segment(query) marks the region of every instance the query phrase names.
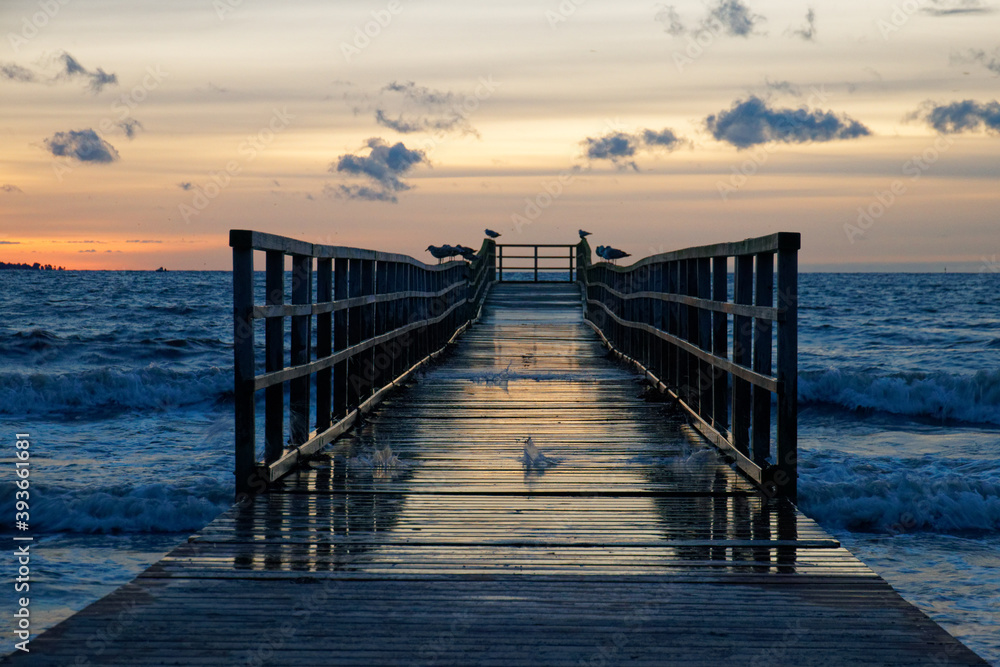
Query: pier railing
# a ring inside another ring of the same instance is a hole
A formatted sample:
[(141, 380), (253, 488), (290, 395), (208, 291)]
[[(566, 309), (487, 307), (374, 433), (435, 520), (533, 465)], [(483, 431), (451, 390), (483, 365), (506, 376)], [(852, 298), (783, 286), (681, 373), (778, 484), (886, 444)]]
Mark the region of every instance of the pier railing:
[[(575, 274), (578, 251), (576, 245), (564, 244), (504, 244), (496, 244), (498, 280), (502, 282), (574, 282)], [(530, 274), (530, 278), (512, 277), (512, 274), (526, 274)]]
[[(797, 471), (797, 254), (801, 241), (798, 233), (780, 233), (744, 241), (697, 247), (652, 256), (625, 267), (602, 262), (590, 265), (590, 247), (584, 239), (577, 247), (578, 274), (584, 290), (586, 318), (614, 349), (644, 368), (650, 380), (674, 396), (693, 417), (699, 432), (734, 459), (743, 471), (769, 494), (796, 499)], [(776, 427), (772, 428), (772, 399), (776, 409)]]
[[(235, 464), (237, 499), (261, 491), (348, 429), (361, 413), (376, 405), (390, 388), (399, 384), (477, 318), (490, 284), (496, 279), (495, 243), (487, 238), (471, 263), (459, 260), (431, 266), (405, 255), (317, 244), (249, 230), (230, 231), (233, 258), (236, 451)], [(265, 254), (264, 299), (260, 304), (255, 299), (254, 250)], [(257, 460), (257, 392), (264, 392), (263, 460)], [(263, 322), (263, 359), (258, 357), (254, 336), (255, 322)], [(286, 303), (286, 261), (291, 263), (290, 303)], [(285, 349), (286, 319), (290, 320), (289, 349)], [(288, 386), (287, 425), (284, 387)]]

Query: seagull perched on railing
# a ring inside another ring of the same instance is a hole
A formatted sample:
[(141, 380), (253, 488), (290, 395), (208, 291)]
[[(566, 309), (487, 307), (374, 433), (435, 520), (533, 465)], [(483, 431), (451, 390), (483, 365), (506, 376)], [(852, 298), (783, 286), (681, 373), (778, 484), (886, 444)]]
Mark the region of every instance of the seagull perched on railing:
[(492, 230), (488, 228), (484, 230), (485, 235), (489, 237), (490, 238), (494, 239), (500, 236), (501, 236), (501, 234)]
[(604, 248), (604, 252), (603, 257), (608, 260), (615, 262), (619, 259), (632, 256), (630, 254), (621, 250), (608, 246)]
[(595, 254), (599, 257), (603, 259), (607, 259), (605, 253), (608, 246), (600, 245), (595, 249)]
[(580, 238), (583, 239), (588, 236), (591, 235), (591, 232), (580, 229), (578, 232)]
[(454, 250), (465, 259), (471, 261), (475, 259), (476, 255), (476, 251), (472, 248), (468, 247), (458, 244), (453, 247)]
[(442, 245), (438, 247), (438, 246), (429, 245), (426, 250), (431, 253), (434, 258), (438, 259), (440, 264), (443, 259), (457, 255), (458, 253), (455, 248), (447, 244)]

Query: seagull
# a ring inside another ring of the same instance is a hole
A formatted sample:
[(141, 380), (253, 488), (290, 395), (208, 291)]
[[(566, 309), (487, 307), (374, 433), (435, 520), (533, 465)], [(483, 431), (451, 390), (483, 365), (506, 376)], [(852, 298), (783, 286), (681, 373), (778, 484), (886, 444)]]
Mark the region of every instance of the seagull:
[(602, 259), (606, 259), (605, 253), (607, 246), (600, 245), (595, 249), (595, 254)]
[(616, 260), (631, 256), (630, 254), (621, 250), (609, 246), (604, 248), (604, 258), (609, 260), (616, 261)]
[(582, 240), (583, 239), (587, 236), (591, 235), (591, 232), (580, 229), (581, 230), (578, 230), (579, 236)]
[(485, 235), (489, 237), (494, 239), (500, 236), (501, 236), (501, 234), (492, 230), (488, 228), (484, 230)]
[(426, 250), (431, 253), (433, 257), (438, 259), (440, 264), (443, 259), (454, 256), (454, 255), (458, 254), (453, 247), (447, 244), (440, 246), (441, 247), (429, 245)]
[(470, 261), (474, 260), (476, 255), (476, 251), (472, 248), (468, 247), (458, 244), (452, 248), (457, 251), (463, 258)]

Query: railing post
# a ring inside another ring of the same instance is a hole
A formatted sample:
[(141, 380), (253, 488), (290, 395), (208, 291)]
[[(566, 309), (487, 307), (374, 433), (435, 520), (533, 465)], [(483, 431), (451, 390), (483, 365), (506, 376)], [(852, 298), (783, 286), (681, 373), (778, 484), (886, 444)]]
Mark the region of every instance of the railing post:
[[(732, 419), (733, 443), (738, 452), (749, 456), (750, 434), (751, 385), (749, 381), (733, 376)], [(749, 369), (752, 364), (752, 346), (753, 318), (737, 314), (734, 318), (733, 351), (733, 362)], [(753, 300), (753, 255), (739, 255), (735, 258), (734, 281), (734, 303), (744, 305), (751, 305)]]
[[(728, 406), (729, 373), (713, 368), (713, 426), (721, 433), (725, 433), (729, 429)], [(728, 302), (728, 258), (724, 256), (713, 257), (712, 299), (717, 302)], [(726, 314), (721, 312), (713, 312), (713, 354), (724, 359), (728, 359), (728, 318)]]
[[(290, 438), (293, 445), (305, 443), (309, 438), (310, 386), (310, 378), (307, 376), (289, 381), (290, 421)], [(290, 340), (291, 344), (290, 356), (292, 367), (309, 363), (311, 355), (311, 314), (292, 316)], [(312, 304), (312, 256), (294, 255), (292, 269), (292, 303), (296, 305)]]
[(254, 271), (252, 249), (248, 247), (233, 247), (234, 342), (234, 355), (235, 477), (236, 499), (240, 500), (254, 491), (252, 483), (256, 465), (255, 440), (254, 386), (255, 375), (252, 309), (254, 301), (253, 292)]
[(503, 281), (503, 245), (497, 245), (498, 259), (499, 281)]
[(534, 282), (539, 282), (538, 271), (538, 247), (537, 244), (534, 248)]
[[(698, 399), (699, 413), (708, 424), (714, 423), (714, 368), (709, 361), (699, 361), (698, 384)], [(708, 300), (712, 298), (712, 288), (711, 281), (712, 275), (711, 258), (705, 257), (697, 259), (697, 296), (702, 299)], [(712, 352), (713, 315), (710, 310), (698, 307), (699, 328), (698, 348), (706, 352)]]
[[(360, 382), (362, 371), (361, 354), (355, 354), (348, 359), (347, 394), (348, 398), (347, 405), (348, 413), (360, 405), (361, 387)], [(353, 346), (363, 341), (363, 331), (362, 306), (355, 306), (348, 309), (349, 346)], [(355, 299), (362, 296), (362, 259), (351, 259), (349, 271), (349, 299)]]
[[(328, 368), (316, 372), (316, 431), (321, 432), (330, 426), (332, 422), (332, 369)], [(317, 262), (316, 301), (322, 303), (328, 303), (333, 301), (333, 260), (328, 258), (319, 258)], [(329, 356), (332, 352), (332, 314), (328, 312), (317, 315), (316, 322), (317, 331), (316, 336), (317, 346), (315, 356), (319, 359)]]
[[(282, 455), (284, 447), (284, 388), (281, 383), (265, 388), (265, 461), (269, 463), (275, 461)], [(284, 316), (267, 319), (265, 325), (265, 368), (268, 373), (284, 369)], [(284, 270), (285, 254), (281, 251), (266, 251), (265, 303), (269, 305), (284, 305)]]
[[(752, 441), (753, 462), (764, 468), (771, 452), (770, 442), (771, 428), (770, 420), (771, 408), (771, 396), (767, 389), (755, 385), (753, 388)], [(753, 370), (763, 375), (772, 375), (772, 327), (770, 319), (755, 317), (753, 355)], [(773, 301), (774, 252), (766, 252), (756, 255), (755, 288), (755, 306), (772, 307)]]
[[(344, 360), (335, 364), (333, 370), (333, 386), (332, 390), (333, 414), (335, 418), (343, 418), (348, 412), (347, 380), (348, 376), (348, 362)], [(340, 302), (348, 298), (349, 260), (345, 258), (336, 258), (334, 264), (334, 300)], [(340, 309), (334, 313), (334, 330), (333, 351), (337, 352), (346, 349), (349, 344), (349, 318), (347, 309)]]
[(797, 270), (797, 253), (800, 239), (795, 234), (794, 243), (786, 247), (778, 247), (778, 302), (779, 316), (777, 338), (777, 351), (778, 359), (777, 378), (782, 387), (777, 399), (777, 448), (776, 459), (779, 470), (773, 479), (780, 494), (795, 502), (797, 498), (797, 306), (798, 299)]

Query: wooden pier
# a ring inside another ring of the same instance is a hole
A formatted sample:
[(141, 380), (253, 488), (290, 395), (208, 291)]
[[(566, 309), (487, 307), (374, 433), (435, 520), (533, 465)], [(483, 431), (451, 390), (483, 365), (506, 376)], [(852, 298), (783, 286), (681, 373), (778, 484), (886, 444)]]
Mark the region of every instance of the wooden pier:
[[(395, 262), (385, 273), (393, 291), (349, 295), (343, 311), (300, 290), (297, 304), (237, 305), (236, 318), (318, 317), (383, 304), (393, 326), (375, 321), (338, 344), (347, 353), (324, 365), (321, 355), (301, 354), (299, 360), (334, 383), (338, 362), (352, 363), (371, 338), (390, 359), (376, 380), (349, 397), (350, 374), (317, 399), (329, 408), (314, 432), (301, 432), (302, 384), (287, 427), (270, 392), (270, 433), (299, 438), (264, 451), (264, 460), (236, 465), (247, 478), (236, 505), (132, 582), (31, 641), (31, 654), (8, 657), (5, 663), (31, 665), (663, 665), (986, 664), (912, 605), (796, 508), (782, 479), (762, 455), (764, 429), (716, 402), (715, 384), (668, 385), (677, 360), (648, 323), (613, 355), (606, 346), (645, 318), (663, 317), (665, 336), (686, 340), (683, 373), (702, 371), (701, 342), (713, 347), (690, 320), (670, 322), (671, 303), (731, 316), (789, 321), (769, 305), (723, 307), (709, 295), (662, 301), (661, 308), (623, 310), (614, 301), (635, 292), (648, 300), (669, 281), (669, 267), (648, 281), (627, 279), (603, 294), (592, 270), (629, 272), (579, 261), (581, 282), (557, 284), (495, 283), (489, 242), (466, 274), (462, 296), (413, 317), (392, 309), (393, 293), (410, 300), (455, 292), (445, 277), (430, 285), (423, 276), (459, 276), (454, 266), (411, 268), (398, 256), (357, 260)], [(437, 326), (418, 352), (392, 352), (393, 332), (417, 322), (412, 341)], [(772, 370), (749, 362), (750, 372), (735, 370), (744, 401)], [(282, 370), (272, 366), (257, 374), (251, 353), (243, 380), (267, 392), (258, 379)], [(593, 300), (604, 304), (620, 330), (584, 318), (595, 313)], [(337, 355), (336, 332), (325, 353)], [(524, 449), (529, 435), (539, 452)]]

